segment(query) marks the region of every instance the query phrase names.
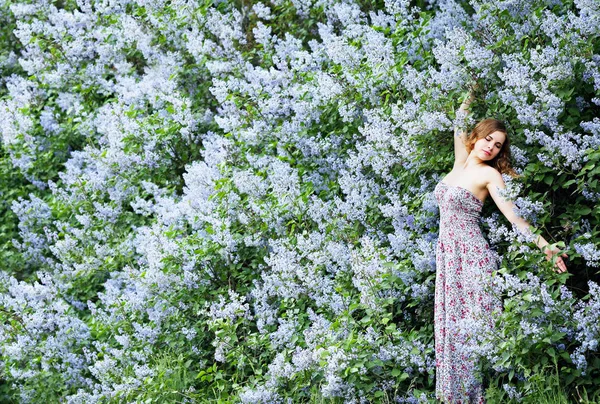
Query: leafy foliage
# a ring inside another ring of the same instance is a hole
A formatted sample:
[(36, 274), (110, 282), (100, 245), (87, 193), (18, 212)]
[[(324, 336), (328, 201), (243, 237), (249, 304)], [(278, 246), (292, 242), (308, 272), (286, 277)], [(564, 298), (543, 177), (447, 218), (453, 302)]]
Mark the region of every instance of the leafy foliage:
[[(569, 275), (556, 275), (542, 253), (521, 238), (491, 205), (485, 207), (483, 226), (502, 259), (492, 292), (502, 296), (504, 307), (492, 333), (475, 333), (491, 399), (538, 400), (543, 379), (552, 371), (554, 395), (594, 401), (600, 367), (599, 209), (600, 131), (600, 8), (595, 0), (501, 2), (484, 0), (376, 1), (273, 0), (269, 1), (10, 1), (0, 2), (0, 128), (2, 147), (0, 154), (0, 260), (0, 400), (75, 402), (244, 402), (325, 401), (424, 402), (434, 399), (433, 295), (438, 214), (432, 189), (452, 164), (452, 128), (486, 117), (502, 118), (509, 126), (518, 178), (507, 182), (520, 214), (569, 253)], [(454, 110), (475, 78), (481, 84), (471, 119), (463, 123)]]

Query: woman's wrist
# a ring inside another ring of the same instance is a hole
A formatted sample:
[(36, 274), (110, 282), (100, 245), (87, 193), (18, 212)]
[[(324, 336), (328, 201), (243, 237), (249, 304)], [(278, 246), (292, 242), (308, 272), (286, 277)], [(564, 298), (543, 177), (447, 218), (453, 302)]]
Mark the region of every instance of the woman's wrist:
[(472, 101), (467, 102), (466, 100), (460, 105), (459, 110), (463, 111), (467, 113), (470, 111), (469, 109), (471, 102)]
[(475, 96), (473, 92), (471, 91), (469, 91), (467, 98), (465, 98), (461, 104), (460, 109), (464, 111), (468, 111), (470, 105), (473, 101), (475, 98)]
[(536, 238), (536, 243), (541, 250), (544, 251), (549, 244), (541, 235), (538, 235), (537, 240)]

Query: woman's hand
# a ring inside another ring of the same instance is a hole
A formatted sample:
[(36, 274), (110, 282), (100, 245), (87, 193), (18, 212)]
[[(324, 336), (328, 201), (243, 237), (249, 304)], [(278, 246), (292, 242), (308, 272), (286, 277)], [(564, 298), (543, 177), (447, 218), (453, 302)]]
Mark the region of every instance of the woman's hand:
[(555, 260), (556, 272), (563, 273), (567, 271), (566, 265), (562, 257), (567, 258), (567, 254), (564, 253), (560, 254), (560, 250), (554, 246), (547, 245), (543, 250), (548, 260), (552, 262), (554, 255), (558, 255)]
[(469, 90), (466, 96), (462, 102), (459, 108), (460, 111), (463, 111), (468, 114), (470, 105), (475, 99), (475, 92), (478, 87), (478, 83), (474, 83), (469, 86)]
[(473, 94), (480, 88), (480, 84), (476, 77), (473, 82), (469, 85), (469, 93)]

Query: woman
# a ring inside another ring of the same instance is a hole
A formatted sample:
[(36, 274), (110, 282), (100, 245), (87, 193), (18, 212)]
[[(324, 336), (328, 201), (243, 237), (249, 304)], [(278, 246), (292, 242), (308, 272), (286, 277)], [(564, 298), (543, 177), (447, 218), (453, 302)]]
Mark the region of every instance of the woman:
[[(509, 141), (504, 123), (493, 119), (486, 119), (478, 123), (470, 135), (455, 128), (454, 144), (455, 160), (453, 168), (436, 187), (435, 193), (440, 209), (440, 227), (436, 255), (435, 320), (436, 382), (436, 397), (445, 403), (484, 403), (484, 393), (476, 371), (476, 362), (469, 354), (469, 333), (465, 325), (481, 322), (491, 327), (491, 314), (500, 307), (500, 302), (489, 293), (492, 272), (497, 269), (496, 257), (483, 236), (479, 227), (480, 213), (485, 199), (490, 195), (504, 216), (522, 232), (531, 234), (529, 223), (515, 214), (513, 202), (502, 197), (501, 191), (506, 187), (501, 174), (515, 175), (509, 163)], [(549, 260), (559, 252), (539, 235), (535, 242), (546, 254)], [(459, 108), (464, 114), (468, 114), (468, 107), (475, 97), (472, 92)], [(566, 272), (566, 266), (561, 257), (556, 256), (557, 272)]]

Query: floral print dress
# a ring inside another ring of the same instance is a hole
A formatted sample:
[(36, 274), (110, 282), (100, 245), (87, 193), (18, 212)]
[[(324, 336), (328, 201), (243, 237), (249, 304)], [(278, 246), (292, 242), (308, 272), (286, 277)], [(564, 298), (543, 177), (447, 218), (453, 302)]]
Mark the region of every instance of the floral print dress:
[(483, 204), (476, 196), (466, 189), (441, 182), (434, 188), (440, 211), (440, 227), (436, 252), (435, 317), (436, 391), (436, 397), (445, 403), (485, 403), (484, 394), (478, 372), (477, 360), (472, 348), (477, 344), (474, 334), (482, 324), (487, 327), (493, 326), (491, 319), (495, 310), (499, 309), (499, 301), (490, 293), (491, 273), (497, 269), (497, 255), (490, 248), (481, 231), (479, 224), (480, 215)]

